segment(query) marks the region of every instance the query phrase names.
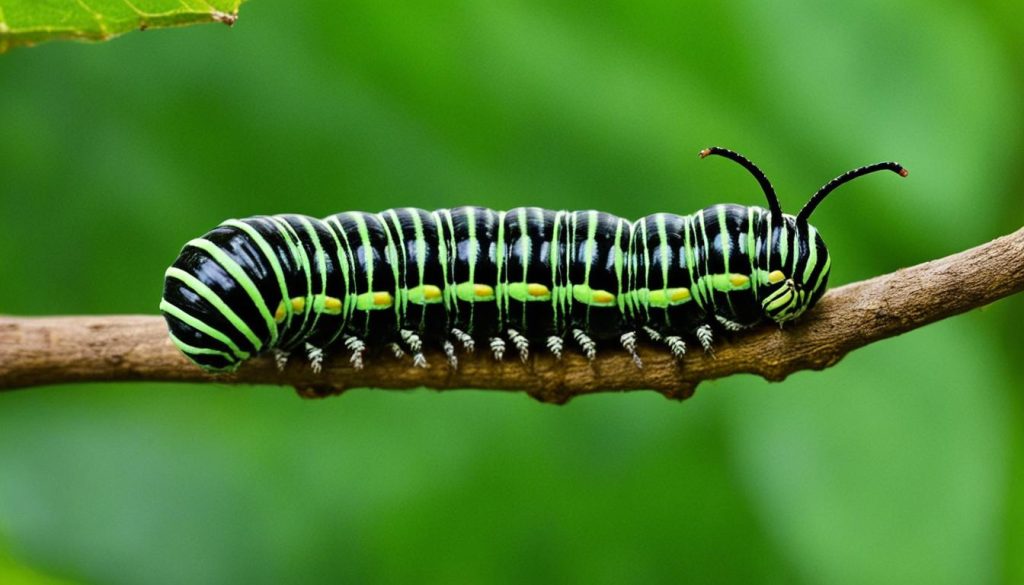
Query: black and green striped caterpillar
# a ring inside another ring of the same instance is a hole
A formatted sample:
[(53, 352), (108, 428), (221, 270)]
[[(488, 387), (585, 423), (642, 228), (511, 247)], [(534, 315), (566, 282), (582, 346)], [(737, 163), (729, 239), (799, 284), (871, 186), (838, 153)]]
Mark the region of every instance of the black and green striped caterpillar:
[(413, 208), (391, 209), (380, 213), (346, 212), (322, 220), (300, 215), (277, 215), (228, 220), (202, 237), (188, 242), (167, 272), (161, 305), (173, 342), (195, 363), (209, 371), (231, 371), (253, 355), (273, 351), (281, 368), (290, 354), (300, 349), (318, 371), (326, 349), (344, 346), (350, 352), (352, 366), (362, 368), (366, 348), (387, 347), (399, 357), (409, 351), (416, 366), (426, 367), (423, 349), (427, 344), (442, 347), (452, 368), (457, 366), (456, 341), (467, 350), (486, 343), (499, 361), (510, 344), (525, 363), (532, 347), (543, 346), (559, 358), (568, 339), (574, 341), (591, 361), (599, 344), (618, 343), (642, 366), (636, 347), (640, 331), (681, 359), (691, 338), (710, 352), (715, 330), (743, 330), (767, 319), (781, 324), (796, 318), (814, 305), (826, 290), (831, 260), (823, 240), (807, 218), (833, 189), (856, 177), (884, 169), (906, 176), (908, 171), (893, 161), (853, 169), (822, 186), (796, 216), (783, 214), (771, 183), (752, 162), (732, 151), (713, 146), (699, 154), (724, 156), (742, 165), (756, 178), (768, 200), (768, 209), (730, 204), (714, 205), (687, 216), (658, 213), (633, 222), (599, 211), (553, 211), (528, 206), (501, 212), (472, 206), (430, 212)]

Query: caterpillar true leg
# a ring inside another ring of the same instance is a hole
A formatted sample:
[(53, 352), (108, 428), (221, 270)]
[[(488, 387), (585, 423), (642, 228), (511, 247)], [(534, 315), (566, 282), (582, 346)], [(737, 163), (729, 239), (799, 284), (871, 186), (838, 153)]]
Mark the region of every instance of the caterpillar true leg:
[(518, 351), (521, 362), (526, 363), (529, 357), (529, 340), (514, 329), (508, 329), (507, 332), (509, 339)]
[(307, 357), (310, 363), (310, 366), (314, 373), (320, 373), (325, 353), (323, 349), (306, 342), (305, 347)]
[(753, 325), (742, 324), (732, 321), (720, 315), (715, 315), (717, 321), (728, 331), (732, 331), (734, 332), (749, 329)]
[(705, 352), (712, 354), (714, 353), (712, 345), (713, 339), (712, 329), (709, 324), (705, 324), (696, 329), (694, 334), (701, 344)]
[(396, 359), (400, 359), (405, 356), (405, 352), (402, 348), (400, 344), (396, 342), (391, 342), (386, 345), (386, 347), (392, 354)]
[(663, 336), (651, 327), (645, 326), (644, 325), (643, 330), (646, 333), (650, 340), (657, 343), (663, 340)]
[(572, 333), (574, 338), (580, 346), (581, 349), (588, 360), (592, 361), (597, 357), (596, 344), (582, 329), (573, 329)]
[(634, 330), (621, 335), (620, 342), (623, 347), (631, 356), (635, 365), (638, 369), (642, 369), (643, 365), (642, 361), (636, 351), (637, 338), (637, 334)]
[(665, 343), (671, 352), (674, 358), (678, 360), (682, 360), (686, 352), (686, 345), (684, 340), (679, 336), (668, 336), (664, 338)]
[(468, 353), (473, 353), (475, 349), (475, 342), (473, 338), (464, 332), (456, 328), (452, 328), (451, 333), (460, 343)]
[(458, 360), (454, 344), (449, 340), (445, 340), (442, 344), (442, 348), (447, 358), (450, 367), (455, 371), (458, 367)]
[(428, 364), (423, 353), (414, 353), (413, 356), (413, 363), (414, 367), (427, 368)]
[(403, 329), (399, 331), (402, 340), (413, 355), (413, 362), (414, 366), (424, 368), (429, 367), (425, 358), (422, 352), (423, 346), (420, 336), (411, 330)]
[(273, 356), (277, 370), (281, 372), (285, 369), (289, 356), (289, 352), (279, 349), (275, 348), (273, 351)]
[(546, 345), (549, 351), (554, 355), (557, 360), (561, 360), (564, 344), (564, 340), (557, 336), (549, 336), (546, 341)]
[(345, 336), (343, 340), (344, 346), (352, 352), (350, 359), (350, 362), (354, 369), (361, 370), (364, 366), (363, 356), (366, 350), (366, 345), (362, 340), (354, 336)]
[(505, 341), (499, 337), (490, 337), (490, 347), (496, 361), (503, 361), (503, 358), (506, 347)]

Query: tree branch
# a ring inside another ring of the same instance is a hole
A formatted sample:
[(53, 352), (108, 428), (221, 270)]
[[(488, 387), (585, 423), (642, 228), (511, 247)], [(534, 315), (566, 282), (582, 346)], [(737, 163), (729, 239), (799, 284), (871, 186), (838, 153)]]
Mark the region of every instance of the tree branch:
[(718, 342), (715, 357), (692, 351), (680, 365), (662, 348), (647, 345), (639, 348), (646, 367), (637, 371), (625, 351), (606, 349), (593, 364), (570, 350), (560, 362), (541, 351), (534, 351), (526, 365), (513, 357), (497, 364), (486, 352), (461, 356), (457, 372), (450, 369), (441, 353), (428, 354), (429, 369), (413, 368), (408, 357), (399, 363), (389, 355), (370, 356), (363, 371), (352, 370), (342, 350), (325, 362), (323, 372), (315, 375), (303, 359), (293, 359), (281, 373), (268, 355), (254, 359), (231, 375), (208, 375), (186, 360), (170, 342), (163, 319), (156, 316), (109, 316), (32, 318), (0, 317), (0, 390), (61, 383), (136, 380), (157, 381), (271, 384), (294, 386), (305, 396), (321, 396), (359, 387), (398, 389), (425, 387), (437, 389), (478, 388), (525, 391), (541, 401), (562, 403), (580, 394), (650, 388), (679, 400), (692, 395), (698, 382), (746, 372), (777, 382), (796, 370), (828, 368), (854, 349), (981, 306), (1024, 289), (1024, 229), (964, 252), (831, 290), (811, 313), (783, 331), (769, 324)]

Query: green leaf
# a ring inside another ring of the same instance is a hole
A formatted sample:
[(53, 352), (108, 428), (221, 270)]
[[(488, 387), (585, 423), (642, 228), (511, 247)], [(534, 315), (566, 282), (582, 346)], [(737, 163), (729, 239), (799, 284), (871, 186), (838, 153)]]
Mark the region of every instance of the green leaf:
[(244, 0), (0, 0), (0, 54), (13, 47), (28, 46), (53, 39), (66, 39), (104, 41), (130, 31), (213, 22), (233, 25), (237, 17), (238, 7)]

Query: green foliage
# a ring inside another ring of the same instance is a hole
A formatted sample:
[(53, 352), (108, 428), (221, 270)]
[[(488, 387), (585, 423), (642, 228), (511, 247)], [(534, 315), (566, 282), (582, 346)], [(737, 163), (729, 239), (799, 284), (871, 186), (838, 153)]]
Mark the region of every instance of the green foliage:
[(69, 585), (71, 582), (64, 580), (51, 577), (24, 565), (11, 557), (1, 546), (0, 548), (0, 583), (7, 585)]
[[(252, 2), (231, 34), (209, 26), (88, 47), (58, 42), (0, 58), (0, 312), (17, 314), (156, 313), (163, 271), (184, 243), (228, 217), (291, 211), (320, 216), (347, 209), (473, 204), (603, 209), (630, 217), (658, 211), (690, 212), (713, 202), (762, 203), (756, 184), (737, 166), (695, 156), (711, 143), (739, 149), (769, 172), (786, 210), (795, 210), (827, 179), (858, 164), (895, 158), (911, 170), (910, 178), (870, 177), (845, 186), (818, 209), (814, 218), (833, 254), (833, 285), (863, 279), (984, 242), (1024, 224), (1021, 204), (1024, 79), (1019, 75), (1024, 3), (688, 3), (654, 1), (399, 2)], [(285, 389), (135, 384), (58, 387), (0, 395), (0, 532), (18, 566), (86, 583), (584, 582), (987, 583), (1024, 581), (1024, 407), (1019, 370), (1024, 360), (1024, 299), (1018, 297), (861, 349), (826, 371), (800, 373), (779, 385), (742, 375), (704, 385), (682, 406), (648, 394), (590, 396), (556, 409), (517, 394), (354, 391), (340, 398), (305, 403)]]
[(32, 45), (49, 40), (70, 39), (104, 41), (130, 31), (213, 22), (234, 23), (241, 0), (0, 0), (0, 54), (13, 47)]

